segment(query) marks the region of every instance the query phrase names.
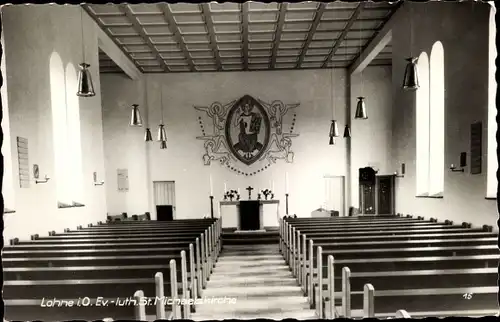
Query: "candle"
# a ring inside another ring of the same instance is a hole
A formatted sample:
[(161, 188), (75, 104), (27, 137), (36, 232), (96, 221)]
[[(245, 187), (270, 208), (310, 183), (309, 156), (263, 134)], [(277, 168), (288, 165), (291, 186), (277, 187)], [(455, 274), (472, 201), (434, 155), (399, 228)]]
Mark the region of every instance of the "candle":
[(288, 195), (289, 191), (289, 187), (288, 176), (288, 172), (286, 172), (285, 175), (285, 191)]
[(237, 191), (238, 195), (240, 195), (240, 188), (238, 188)]
[(212, 176), (210, 173), (210, 179), (209, 177), (210, 181), (210, 196), (211, 196), (215, 195), (213, 193), (213, 187)]
[(227, 185), (228, 184), (224, 183), (224, 193), (228, 192), (227, 191)]
[(274, 188), (275, 190), (274, 185), (274, 179), (272, 182), (272, 187), (271, 189), (274, 193)]

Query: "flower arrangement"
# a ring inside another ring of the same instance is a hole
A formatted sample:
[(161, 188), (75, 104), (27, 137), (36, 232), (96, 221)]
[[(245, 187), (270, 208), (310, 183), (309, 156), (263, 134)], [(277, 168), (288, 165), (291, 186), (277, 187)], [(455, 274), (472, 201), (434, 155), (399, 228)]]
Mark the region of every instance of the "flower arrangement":
[(230, 190), (226, 192), (224, 196), (224, 200), (228, 200), (233, 201), (234, 198), (236, 198), (236, 200), (240, 200), (240, 195), (239, 195), (237, 190)]
[[(271, 200), (272, 199), (274, 198), (274, 194), (270, 189), (266, 189), (261, 191), (261, 192), (263, 196), (264, 194), (265, 200), (269, 200), (268, 199), (269, 196)], [(259, 195), (260, 197), (260, 194)]]

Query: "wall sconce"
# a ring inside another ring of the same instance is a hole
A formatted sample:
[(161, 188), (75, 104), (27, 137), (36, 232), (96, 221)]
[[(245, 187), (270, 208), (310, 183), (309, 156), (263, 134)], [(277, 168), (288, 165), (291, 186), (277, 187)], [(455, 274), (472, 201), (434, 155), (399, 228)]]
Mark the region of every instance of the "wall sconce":
[(93, 183), (95, 186), (99, 186), (104, 184), (104, 182), (102, 179), (99, 183), (97, 180), (97, 172), (93, 172)]
[(451, 164), (450, 166), (450, 170), (453, 172), (465, 172), (464, 167), (466, 167), (467, 152), (462, 152), (460, 155), (460, 164), (458, 169), (454, 164)]
[(33, 167), (33, 175), (35, 179), (35, 183), (38, 184), (43, 183), (47, 183), (50, 179), (46, 174), (44, 178), (45, 179), (39, 180), (39, 166), (36, 164), (34, 164)]
[(405, 163), (402, 163), (401, 166), (401, 171), (399, 175), (397, 171), (394, 173), (395, 178), (396, 177), (400, 177), (400, 178), (404, 177), (405, 173)]

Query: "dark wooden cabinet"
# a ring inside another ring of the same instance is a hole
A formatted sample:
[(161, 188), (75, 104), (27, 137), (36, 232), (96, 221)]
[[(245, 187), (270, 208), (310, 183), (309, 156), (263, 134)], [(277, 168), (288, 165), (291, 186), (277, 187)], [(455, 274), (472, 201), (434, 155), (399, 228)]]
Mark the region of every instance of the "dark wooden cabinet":
[(365, 184), (360, 182), (360, 207), (359, 205), (361, 213), (367, 215), (395, 215), (395, 175), (381, 175), (377, 176), (374, 184), (365, 182)]

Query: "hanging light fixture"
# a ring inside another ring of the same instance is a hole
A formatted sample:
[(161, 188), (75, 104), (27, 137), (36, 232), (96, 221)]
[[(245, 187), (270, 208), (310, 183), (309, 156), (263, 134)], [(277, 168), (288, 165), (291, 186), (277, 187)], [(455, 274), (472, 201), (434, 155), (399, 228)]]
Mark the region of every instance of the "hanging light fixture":
[(78, 87), (77, 96), (82, 97), (91, 97), (95, 96), (95, 93), (91, 75), (89, 68), (91, 66), (85, 62), (85, 49), (84, 40), (83, 13), (83, 9), (84, 8), (80, 7), (81, 13), (81, 32), (82, 38), (81, 36), (83, 62), (79, 65), (80, 69), (78, 72)]
[(332, 122), (330, 128), (329, 139), (330, 137), (329, 144), (330, 145), (334, 145), (335, 143), (335, 138), (339, 136), (339, 132), (337, 122), (336, 120), (332, 120)]
[(344, 130), (344, 132), (343, 137), (346, 138), (351, 138), (351, 131), (348, 124), (346, 124)]
[(367, 119), (366, 107), (364, 99), (366, 99), (363, 97), (358, 97), (358, 100), (355, 115), (355, 119)]
[(134, 104), (132, 105), (131, 118), (130, 125), (132, 126), (136, 126), (141, 127), (142, 125), (142, 118), (138, 107), (140, 106), (138, 104)]
[[(365, 101), (365, 97), (360, 96), (359, 98), (358, 96), (358, 100), (355, 113), (355, 119), (367, 119), (366, 106)], [(364, 93), (363, 71), (363, 68), (360, 73), (361, 87), (361, 93)], [(359, 44), (359, 50), (361, 54), (362, 47), (361, 38)], [(362, 30), (362, 20), (361, 23), (361, 27), (360, 27)]]
[[(344, 138), (349, 138), (351, 137), (351, 133), (349, 125), (351, 120), (351, 112), (350, 103), (347, 107), (346, 105), (346, 122), (343, 135)], [(345, 50), (344, 56), (345, 54), (345, 60), (348, 61), (348, 56), (347, 47), (345, 47), (344, 52)]]
[(407, 63), (404, 76), (403, 89), (409, 91), (413, 90), (417, 90), (419, 87), (418, 75), (417, 66), (417, 58), (413, 57), (406, 59), (408, 63)]
[(152, 136), (152, 132), (151, 134), (150, 128), (146, 128), (145, 133), (145, 140), (146, 142), (150, 142), (153, 141)]
[[(407, 63), (405, 70), (403, 84), (403, 89), (409, 91), (413, 91), (419, 88), (418, 74), (417, 65), (417, 57), (411, 57), (406, 59)], [(413, 50), (412, 47), (412, 38), (413, 33), (412, 22), (412, 13), (413, 11), (411, 6), (410, 9), (410, 24), (409, 22), (410, 28), (410, 55)]]
[(166, 148), (166, 143), (167, 137), (165, 128), (164, 124), (163, 105), (163, 93), (162, 86), (160, 90), (161, 96), (161, 122), (158, 128), (158, 133), (157, 140), (161, 142), (161, 148), (164, 149)]
[(145, 130), (145, 134), (144, 139), (146, 142), (151, 142), (153, 141), (152, 136), (152, 134), (149, 127), (149, 109), (148, 98), (148, 94), (147, 77), (144, 82), (145, 91), (145, 108), (146, 114), (145, 112), (146, 117), (146, 121), (148, 126)]
[(335, 143), (335, 138), (339, 136), (339, 134), (337, 122), (335, 119), (335, 106), (334, 101), (333, 80), (333, 68), (331, 68), (331, 82), (330, 86), (331, 96), (332, 116), (332, 122), (330, 126), (329, 137), (329, 145), (334, 145)]

